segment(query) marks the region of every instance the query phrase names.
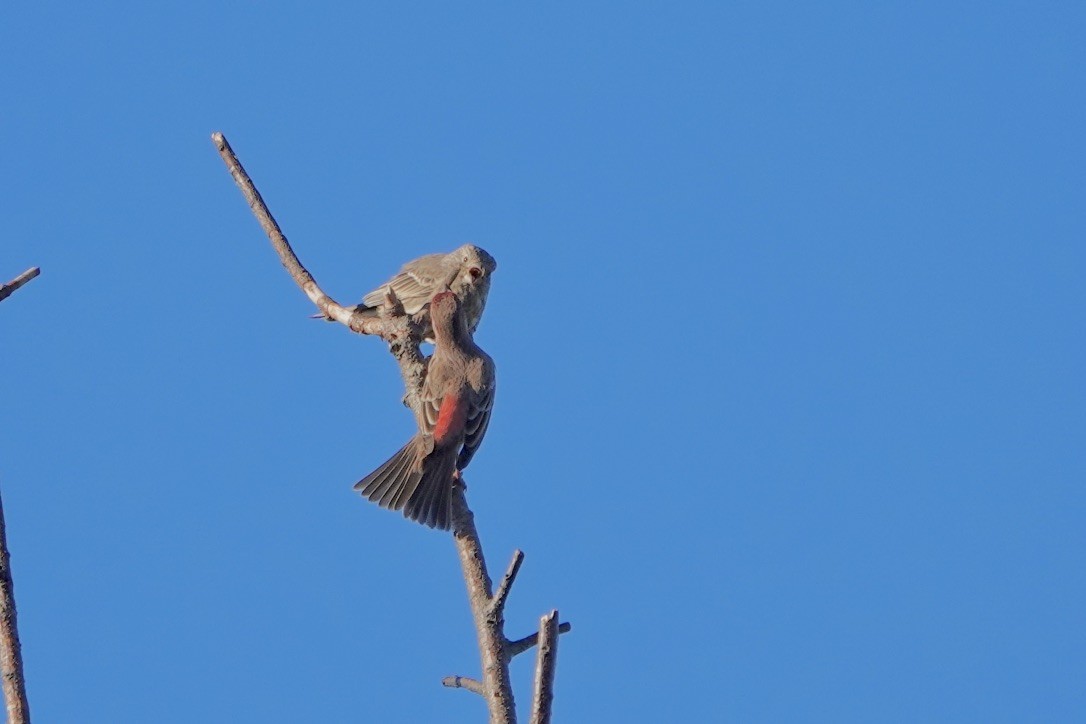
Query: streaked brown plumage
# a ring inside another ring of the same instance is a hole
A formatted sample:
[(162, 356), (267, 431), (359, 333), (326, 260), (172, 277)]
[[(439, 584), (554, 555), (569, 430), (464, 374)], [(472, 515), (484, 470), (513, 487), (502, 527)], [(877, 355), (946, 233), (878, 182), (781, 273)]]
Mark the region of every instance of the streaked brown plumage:
[(493, 360), (473, 341), (460, 302), (452, 292), (441, 292), (430, 301), (430, 313), (435, 334), (435, 351), (430, 360), (421, 395), (417, 433), (399, 452), (354, 486), (363, 496), (385, 508), (403, 511), (406, 517), (431, 527), (446, 529), (450, 527), (451, 490), (456, 477), (470, 462), (485, 435), (494, 399), (495, 381)]
[[(446, 290), (453, 292), (461, 302), (469, 333), (474, 333), (481, 319), (489, 291), (491, 275), (496, 270), (496, 262), (490, 254), (476, 245), (466, 244), (451, 252), (426, 255), (405, 263), (399, 272), (384, 284), (366, 295), (356, 309), (365, 314), (376, 316), (385, 299), (386, 291), (390, 286), (408, 314), (414, 314), (426, 308), (435, 295)], [(434, 341), (432, 330), (428, 324), (424, 331), (425, 341)]]

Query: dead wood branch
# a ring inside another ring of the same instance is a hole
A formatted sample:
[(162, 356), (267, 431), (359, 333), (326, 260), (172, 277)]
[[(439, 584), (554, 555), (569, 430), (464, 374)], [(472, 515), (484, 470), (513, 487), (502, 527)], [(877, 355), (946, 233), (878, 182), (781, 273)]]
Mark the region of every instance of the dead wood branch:
[(540, 619), (539, 642), (532, 709), (530, 724), (549, 724), (551, 717), (554, 681), (556, 669), (558, 640), (558, 610), (553, 610)]
[[(28, 724), (30, 720), (20, 643), (17, 624), (17, 613), (3, 511), (2, 500), (0, 500), (0, 674), (9, 724)], [(39, 267), (32, 267), (7, 284), (0, 285), (0, 302), (41, 273)]]
[(453, 676), (443, 678), (442, 683), (445, 687), (452, 688), (461, 688), (482, 696), (486, 696), (483, 684), (477, 680), (467, 677)]
[(380, 336), (389, 344), (390, 350), (397, 361), (408, 392), (404, 402), (415, 411), (418, 407), (417, 395), (425, 375), (425, 361), (419, 350), (421, 331), (418, 321), (406, 315), (389, 288), (389, 307), (377, 318), (362, 315), (357, 309), (343, 307), (321, 289), (310, 272), (302, 265), (251, 179), (222, 133), (212, 133), (212, 140), (229, 171), (286, 269), (294, 281), (325, 316), (346, 326), (357, 333)]
[(40, 268), (36, 267), (32, 267), (21, 274), (11, 281), (0, 286), (0, 301), (5, 299), (25, 284), (40, 274)]
[(517, 549), (514, 554), (506, 573), (500, 583), (498, 589), (493, 598), (491, 606), (493, 614), (502, 615), (504, 612), (504, 608), (513, 583), (524, 560), (524, 556), (523, 552)]
[[(539, 640), (539, 635), (538, 631), (520, 639), (509, 641), (506, 646), (507, 655), (511, 659), (531, 649), (537, 645)], [(568, 633), (571, 629), (571, 624), (568, 622), (562, 622), (558, 628), (558, 634)]]
[(509, 668), (509, 658), (505, 652), (504, 619), (501, 610), (495, 610), (491, 579), (487, 571), (483, 550), (474, 521), (474, 515), (467, 505), (463, 486), (457, 485), (453, 495), (453, 534), (468, 591), (469, 600), (476, 629), (482, 668), (483, 694), (489, 710), (491, 724), (516, 724), (516, 715)]
[(17, 628), (17, 617), (10, 564), (10, 557), (6, 540), (6, 526), (4, 521), (2, 501), (0, 499), (0, 675), (3, 681), (3, 689), (9, 724), (28, 724), (30, 720), (28, 700), (26, 694), (20, 643)]

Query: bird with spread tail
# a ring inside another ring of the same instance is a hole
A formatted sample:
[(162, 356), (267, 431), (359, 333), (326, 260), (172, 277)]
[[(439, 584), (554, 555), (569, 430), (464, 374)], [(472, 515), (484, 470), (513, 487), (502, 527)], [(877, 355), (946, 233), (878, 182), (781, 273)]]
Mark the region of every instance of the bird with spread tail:
[[(483, 249), (471, 244), (465, 244), (451, 252), (425, 255), (405, 263), (399, 272), (381, 286), (367, 294), (354, 309), (366, 316), (377, 317), (385, 302), (387, 290), (391, 288), (407, 313), (413, 315), (425, 310), (435, 295), (443, 291), (452, 291), (460, 301), (466, 318), (468, 331), (473, 334), (478, 326), (484, 310), (490, 286), (491, 276), (497, 265), (495, 259)], [(434, 342), (432, 326), (428, 318), (423, 321), (423, 339), (428, 342)]]
[(387, 509), (403, 511), (404, 516), (430, 527), (446, 530), (450, 528), (452, 487), (477, 451), (489, 425), (495, 390), (495, 367), (492, 359), (474, 342), (464, 304), (450, 290), (435, 295), (429, 305), (435, 340), (435, 350), (430, 360), (420, 396), (420, 408), (417, 415), (418, 431), (410, 441), (386, 462), (354, 486), (363, 496)]

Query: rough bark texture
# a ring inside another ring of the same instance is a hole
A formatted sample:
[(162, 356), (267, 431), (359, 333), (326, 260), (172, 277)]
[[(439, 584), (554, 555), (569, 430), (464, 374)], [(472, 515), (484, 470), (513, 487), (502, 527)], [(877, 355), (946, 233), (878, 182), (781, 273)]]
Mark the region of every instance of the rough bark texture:
[(461, 688), (485, 697), (486, 695), (482, 683), (475, 679), (459, 676), (447, 676), (442, 681), (443, 686), (450, 688)]
[(26, 694), (20, 643), (17, 628), (17, 618), (10, 564), (10, 559), (6, 539), (6, 529), (3, 513), (2, 500), (0, 500), (0, 674), (3, 680), (3, 688), (9, 724), (26, 724), (30, 721), (28, 701)]
[[(17, 616), (10, 563), (10, 557), (6, 539), (6, 528), (3, 512), (2, 500), (0, 500), (0, 672), (9, 724), (26, 724), (30, 721), (28, 700), (26, 695), (21, 648), (17, 626)], [(7, 284), (0, 285), (0, 302), (22, 286), (41, 273), (37, 266), (24, 272)]]
[[(537, 646), (539, 641), (539, 633), (537, 632), (516, 640), (509, 641), (506, 647), (507, 655), (512, 658)], [(562, 622), (558, 628), (558, 634), (568, 633), (571, 629), (571, 624), (567, 622)]]
[(557, 610), (553, 610), (548, 614), (544, 615), (540, 621), (539, 642), (531, 719), (529, 724), (549, 724), (551, 717), (554, 681), (556, 669), (559, 630)]
[(36, 277), (40, 274), (40, 268), (36, 267), (32, 267), (18, 276), (10, 282), (0, 285), (0, 301), (5, 299), (22, 286), (32, 279)]
[[(505, 652), (504, 617), (504, 600), (492, 596), (492, 583), (486, 567), (483, 551), (474, 522), (474, 517), (467, 505), (462, 486), (457, 486), (453, 496), (453, 534), (465, 580), (476, 629), (482, 668), (482, 694), (486, 700), (492, 724), (515, 724), (516, 715), (509, 671), (509, 658)], [(504, 589), (511, 585), (515, 572)]]

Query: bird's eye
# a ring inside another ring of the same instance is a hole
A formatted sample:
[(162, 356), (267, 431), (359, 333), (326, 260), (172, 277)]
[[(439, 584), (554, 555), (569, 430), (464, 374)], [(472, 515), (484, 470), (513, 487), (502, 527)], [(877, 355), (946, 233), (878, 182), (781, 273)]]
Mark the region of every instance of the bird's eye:
[(473, 279), (477, 279), (482, 276), (483, 272), (480, 268), (476, 267), (471, 267), (469, 270), (469, 274)]

